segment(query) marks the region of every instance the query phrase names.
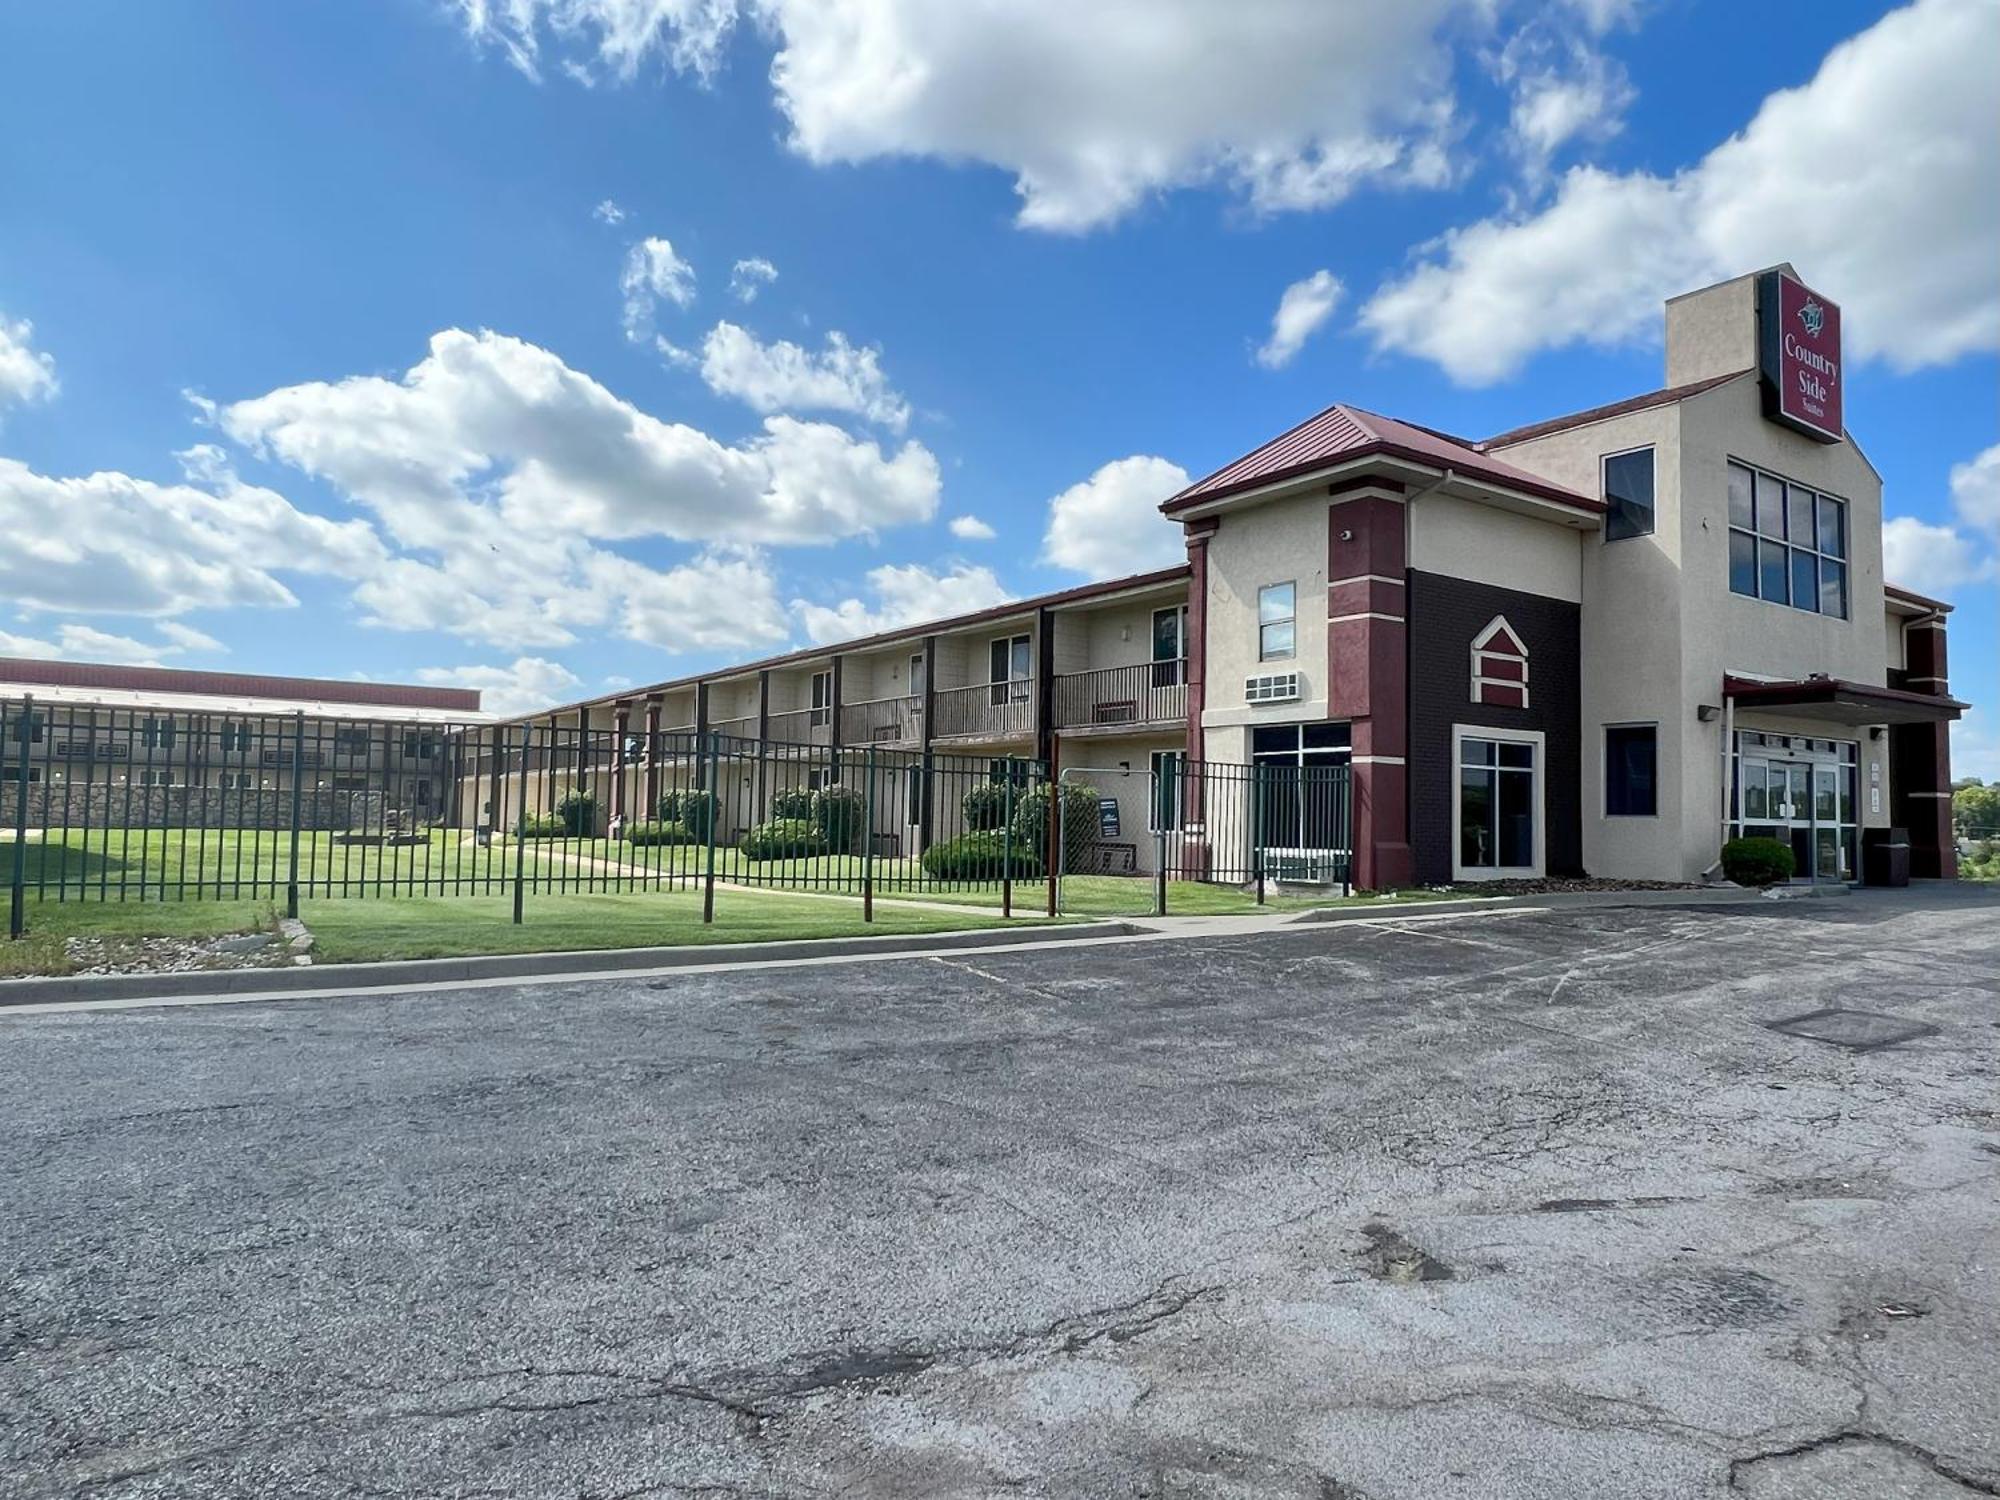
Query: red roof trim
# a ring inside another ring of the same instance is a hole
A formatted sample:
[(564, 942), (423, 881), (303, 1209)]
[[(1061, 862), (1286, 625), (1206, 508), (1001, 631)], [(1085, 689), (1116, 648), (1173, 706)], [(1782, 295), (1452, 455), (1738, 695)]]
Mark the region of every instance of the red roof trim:
[(302, 700), (367, 706), (479, 711), (481, 694), (477, 689), (244, 674), (166, 668), (0, 657), (0, 680), (6, 683), (89, 689)]
[(1672, 404), (1752, 373), (1748, 369), (1674, 387), (1663, 388), (1616, 402), (1523, 426), (1480, 441), (1471, 446), (1483, 452), (1658, 406)]
[(1950, 718), (1971, 706), (1960, 700), (1943, 695), (1829, 678), (1812, 677), (1803, 679), (1770, 681), (1724, 676), (1723, 695), (1750, 703), (1779, 705), (1824, 702), (1846, 699), (1897, 706), (1936, 707), (1951, 711)]

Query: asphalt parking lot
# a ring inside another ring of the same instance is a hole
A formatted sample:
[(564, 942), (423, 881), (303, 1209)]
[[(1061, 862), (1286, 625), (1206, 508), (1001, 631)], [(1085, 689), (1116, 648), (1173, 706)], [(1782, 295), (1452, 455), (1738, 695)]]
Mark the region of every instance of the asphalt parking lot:
[[(2000, 1493), (2000, 902), (1899, 894), (1716, 910), (1591, 910), (1288, 929), (1282, 934), (403, 996), (0, 1018), (0, 1493), (9, 1496), (1115, 1496), (1413, 1500), (1573, 1497), (1950, 1497)], [(1863, 1009), (1906, 1025), (1831, 1017), (1846, 1046), (1767, 1025), (1824, 1009)]]

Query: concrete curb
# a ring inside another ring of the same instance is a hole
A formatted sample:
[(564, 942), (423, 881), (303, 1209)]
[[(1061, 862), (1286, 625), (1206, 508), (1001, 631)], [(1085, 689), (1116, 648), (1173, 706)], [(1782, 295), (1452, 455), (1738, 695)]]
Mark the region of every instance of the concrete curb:
[(1291, 923), (1323, 923), (1404, 919), (1427, 913), (1469, 914), (1526, 907), (1548, 910), (1657, 908), (1700, 909), (1720, 907), (1781, 905), (1792, 901), (1851, 897), (1855, 892), (1849, 885), (1781, 887), (1782, 895), (1772, 896), (1760, 889), (1735, 887), (1698, 887), (1652, 890), (1545, 892), (1413, 902), (1310, 910), (1289, 919)]
[(1312, 909), (1286, 919), (1284, 925), (1335, 923), (1346, 921), (1376, 921), (1405, 919), (1426, 914), (1449, 915), (1471, 914), (1531, 904), (1541, 905), (1541, 898), (1526, 896), (1507, 896), (1399, 902), (1386, 900), (1368, 905)]
[(524, 979), (570, 974), (759, 964), (767, 962), (992, 948), (1032, 940), (1038, 944), (1082, 942), (1141, 934), (1145, 929), (1121, 920), (1097, 923), (829, 939), (576, 951), (345, 964), (317, 964), (309, 967), (220, 969), (176, 973), (25, 978), (0, 981), (0, 1010), (13, 1006), (249, 993), (340, 992), (409, 985), (448, 985), (466, 980)]

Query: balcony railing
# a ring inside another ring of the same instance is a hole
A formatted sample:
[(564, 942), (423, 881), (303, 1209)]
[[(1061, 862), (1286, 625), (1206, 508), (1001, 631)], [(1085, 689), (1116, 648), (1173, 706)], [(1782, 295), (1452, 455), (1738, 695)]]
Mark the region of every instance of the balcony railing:
[(923, 701), (921, 696), (900, 696), (842, 704), (841, 713), (842, 743), (849, 746), (882, 745), (913, 745), (921, 742), (923, 725)]
[(720, 735), (739, 738), (754, 739), (758, 736), (759, 717), (755, 714), (718, 719), (711, 722), (709, 726), (710, 732)]
[(1033, 683), (1030, 679), (1014, 681), (940, 690), (933, 694), (935, 721), (931, 731), (934, 739), (1027, 737), (1034, 731)]
[(768, 717), (770, 742), (782, 744), (811, 745), (830, 745), (832, 741), (832, 714), (830, 708), (822, 707), (772, 712)]
[(1054, 686), (1053, 723), (1061, 730), (1126, 725), (1140, 726), (1184, 723), (1187, 714), (1185, 660), (1167, 660), (1136, 665), (1057, 675)]

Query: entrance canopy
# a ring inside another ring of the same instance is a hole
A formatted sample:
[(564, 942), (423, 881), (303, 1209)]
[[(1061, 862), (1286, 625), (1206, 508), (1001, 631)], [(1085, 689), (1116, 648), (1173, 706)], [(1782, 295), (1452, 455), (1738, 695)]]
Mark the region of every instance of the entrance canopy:
[(1764, 681), (1726, 676), (1723, 694), (1740, 709), (1771, 709), (1793, 717), (1849, 726), (1888, 725), (1955, 721), (1969, 705), (1948, 697), (1816, 676), (1795, 680)]

